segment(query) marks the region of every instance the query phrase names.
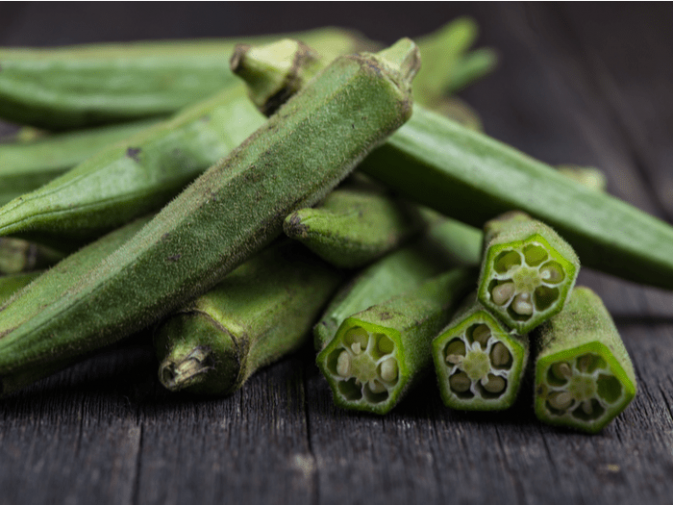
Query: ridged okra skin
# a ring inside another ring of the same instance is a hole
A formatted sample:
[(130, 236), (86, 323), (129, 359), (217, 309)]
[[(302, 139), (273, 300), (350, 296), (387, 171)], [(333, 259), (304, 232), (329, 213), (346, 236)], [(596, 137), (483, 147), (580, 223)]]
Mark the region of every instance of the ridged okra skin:
[(187, 184), (236, 147), (265, 122), (264, 118), (249, 101), (242, 86), (230, 88), (180, 113), (170, 120), (162, 122), (100, 152), (46, 185), (11, 202), (0, 209), (0, 235), (17, 234), (40, 241), (53, 244), (66, 238), (83, 242), (87, 239), (101, 235), (135, 218), (158, 209), (181, 191)]
[(351, 316), (343, 322), (333, 340), (317, 355), (316, 363), (332, 388), (334, 403), (345, 409), (366, 411), (378, 414), (386, 414), (399, 403), (409, 390), (432, 369), (431, 340), (450, 320), (453, 309), (474, 283), (475, 273), (468, 269), (455, 269), (427, 281), (416, 289)]
[(445, 405), (458, 410), (502, 410), (511, 407), (517, 397), (529, 357), (529, 341), (527, 335), (522, 336), (512, 332), (478, 302), (474, 293), (463, 308), (457, 313), (449, 324), (432, 342), (432, 352), (441, 396)]
[(521, 334), (525, 334), (563, 309), (573, 287), (580, 269), (579, 260), (570, 245), (549, 227), (521, 212), (509, 212), (487, 223), (485, 227), (485, 247), (478, 287), (478, 300), (508, 326)]
[(332, 341), (341, 325), (348, 317), (416, 288), (423, 283), (449, 269), (460, 266), (477, 266), (481, 256), (482, 235), (479, 231), (449, 219), (442, 218), (433, 213), (425, 213), (430, 221), (429, 228), (424, 234), (400, 249), (385, 256), (362, 271), (337, 293), (314, 328), (314, 345), (317, 351), (321, 351)]
[(274, 244), (233, 271), (212, 290), (168, 316), (156, 329), (154, 343), (160, 364), (159, 377), (163, 385), (171, 391), (182, 390), (201, 394), (226, 395), (238, 390), (255, 371), (294, 351), (306, 342), (312, 325), (326, 302), (342, 280), (343, 274), (318, 258), (300, 245), (286, 239)]
[(400, 199), (394, 197), (370, 185), (369, 187), (358, 187), (348, 186), (340, 188), (329, 194), (319, 206), (297, 210), (285, 219), (283, 230), (287, 236), (300, 242), (329, 263), (342, 268), (358, 268), (368, 264), (396, 248), (412, 236), (423, 230), (425, 223), (417, 207)]
[[(339, 58), (225, 159), (207, 171), (159, 213), (122, 247), (73, 278), (75, 286), (61, 297), (50, 301), (36, 316), (20, 325), (9, 324), (0, 311), (0, 376), (36, 367), (57, 359), (80, 354), (118, 340), (156, 320), (211, 288), (235, 268), (268, 244), (281, 233), (284, 218), (296, 209), (312, 205), (319, 201), (353, 170), (365, 155), (405, 121), (411, 113), (410, 83), (419, 65), (417, 47), (404, 38), (390, 49), (374, 55), (366, 53)], [(22, 352), (7, 352), (14, 347)]]
[(134, 135), (156, 124), (158, 120), (143, 120), (131, 123), (41, 137), (31, 141), (0, 143), (0, 205), (4, 205), (12, 200), (36, 189), (54, 179), (103, 149)]
[(382, 146), (365, 159), (360, 168), (366, 173), (391, 187), (401, 195), (471, 225), (480, 227), (489, 220), (507, 211), (521, 210), (553, 227), (577, 252), (583, 265), (633, 281), (673, 290), (673, 227), (613, 197), (585, 187), (560, 173), (553, 168), (483, 134), (469, 130), (448, 119), (415, 105), (413, 117)]
[[(0, 361), (3, 365), (0, 375), (0, 395), (7, 394), (73, 363), (76, 356), (82, 353), (77, 342), (69, 342), (60, 332), (68, 332), (68, 325), (64, 324), (61, 330), (45, 334), (35, 339), (25, 338), (24, 330), (32, 331), (26, 327), (32, 325), (45, 311), (51, 313), (43, 321), (49, 323), (52, 317), (58, 317), (59, 312), (64, 310), (63, 300), (80, 287), (82, 276), (104, 263), (107, 257), (128, 241), (150, 218), (146, 217), (137, 220), (107, 235), (67, 257), (35, 280), (26, 288), (16, 292), (4, 302), (0, 303)], [(43, 353), (39, 364), (32, 366), (22, 366), (27, 362), (31, 362)], [(64, 357), (59, 351), (59, 344), (69, 347)], [(97, 309), (93, 305), (90, 309), (90, 317), (96, 318)], [(87, 350), (102, 346), (88, 345)], [(50, 343), (51, 338), (56, 345), (52, 347)]]
[(566, 309), (542, 326), (537, 337), (538, 350), (535, 375), (535, 411), (538, 418), (545, 423), (572, 428), (596, 434), (627, 407), (636, 394), (636, 379), (632, 363), (610, 315), (598, 296), (588, 288), (578, 286), (573, 292)]
[(14, 274), (0, 277), (0, 307), (2, 307), (6, 301), (10, 299), (15, 293), (29, 284), (43, 273), (41, 272), (32, 272), (30, 273)]
[[(30, 124), (53, 130), (80, 128), (105, 123), (127, 121), (153, 116), (170, 114), (237, 83), (235, 76), (229, 70), (228, 62), (236, 43), (262, 44), (277, 40), (278, 35), (230, 39), (190, 41), (141, 42), (122, 44), (105, 44), (51, 49), (0, 49), (0, 117), (21, 124)], [(289, 35), (312, 46), (326, 57), (332, 58), (355, 51), (364, 44), (360, 37), (345, 30), (328, 28)]]
[(0, 239), (0, 275), (4, 275), (16, 274), (46, 268), (56, 263), (64, 258), (64, 254), (49, 247), (25, 241), (26, 240), (5, 237)]

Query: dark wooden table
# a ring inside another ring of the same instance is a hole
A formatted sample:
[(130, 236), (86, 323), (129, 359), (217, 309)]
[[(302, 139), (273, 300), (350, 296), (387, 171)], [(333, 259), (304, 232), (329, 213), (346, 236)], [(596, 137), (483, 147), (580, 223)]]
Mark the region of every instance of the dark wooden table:
[[(529, 390), (514, 408), (503, 414), (465, 414), (444, 409), (432, 379), (387, 417), (358, 416), (335, 409), (309, 349), (261, 372), (241, 391), (226, 399), (207, 400), (168, 395), (155, 380), (156, 364), (147, 337), (95, 356), (0, 403), (0, 504), (55, 503), (61, 504), (248, 503), (336, 504), (487, 503), (629, 504), (672, 503), (673, 487), (673, 295), (584, 270), (579, 281), (597, 290), (614, 316), (636, 368), (640, 391), (632, 405), (599, 435), (590, 436), (552, 429), (535, 421)], [(402, 5), (196, 5), (76, 5), (0, 4), (0, 45), (41, 45), (167, 37), (217, 36), (301, 29), (328, 24), (356, 27), (372, 38), (389, 42), (402, 35), (417, 36), (464, 12), (474, 15), (483, 27), (482, 43), (500, 49), (502, 64), (497, 72), (461, 95), (482, 114), (487, 132), (546, 162), (596, 165), (608, 174), (610, 192), (669, 222), (673, 222), (673, 63), (673, 9), (669, 5), (425, 5)]]

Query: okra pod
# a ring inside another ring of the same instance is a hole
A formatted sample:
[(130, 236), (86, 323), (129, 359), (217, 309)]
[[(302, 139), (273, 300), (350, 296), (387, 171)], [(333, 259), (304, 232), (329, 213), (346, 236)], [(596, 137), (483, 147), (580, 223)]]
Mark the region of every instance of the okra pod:
[(632, 363), (610, 315), (598, 296), (588, 288), (577, 287), (573, 292), (566, 309), (548, 321), (539, 331), (535, 378), (535, 411), (538, 418), (548, 424), (570, 427), (591, 433), (598, 432), (627, 407), (636, 394), (636, 379)]
[(388, 49), (376, 54), (366, 53), (339, 58), (227, 157), (195, 181), (122, 247), (76, 277), (76, 286), (44, 306), (38, 315), (16, 327), (0, 311), (0, 376), (34, 368), (114, 342), (149, 324), (214, 286), (228, 273), (280, 235), (285, 217), (296, 209), (312, 205), (320, 200), (354, 169), (364, 156), (407, 119), (411, 113), (410, 84), (419, 64), (418, 51), (411, 41), (404, 39)]
[(41, 272), (33, 272), (29, 273), (24, 273), (5, 276), (0, 277), (0, 308), (4, 305), (6, 301), (10, 299), (15, 293), (29, 284), (43, 273)]
[(451, 268), (459, 266), (477, 266), (481, 255), (482, 234), (474, 229), (448, 219), (440, 218), (433, 213), (427, 217), (432, 220), (426, 233), (411, 243), (381, 259), (368, 267), (339, 291), (325, 311), (321, 319), (314, 328), (314, 344), (317, 351), (324, 349), (335, 336), (342, 323), (352, 315), (416, 288), (424, 282)]
[(134, 135), (155, 124), (158, 120), (145, 120), (132, 123), (105, 127), (41, 137), (34, 140), (0, 144), (0, 207), (12, 200), (38, 188), (107, 147)]
[(604, 172), (597, 168), (593, 167), (580, 166), (569, 164), (557, 166), (558, 171), (564, 175), (588, 187), (597, 191), (605, 192), (607, 188), (607, 178)]
[(60, 261), (65, 255), (61, 252), (46, 246), (33, 243), (21, 239), (9, 238), (5, 237), (0, 239), (0, 275), (7, 274), (16, 274), (46, 268)]
[(378, 414), (385, 414), (395, 407), (410, 389), (421, 380), (432, 367), (431, 340), (450, 320), (453, 308), (462, 298), (474, 281), (475, 276), (469, 269), (455, 269), (425, 282), (418, 288), (349, 317), (342, 323), (335, 337), (317, 356), (316, 362), (332, 389), (335, 404), (346, 409), (367, 411)]
[(213, 289), (170, 315), (155, 330), (155, 347), (160, 364), (159, 379), (166, 388), (172, 391), (183, 390), (196, 393), (221, 395), (234, 393), (258, 369), (273, 362), (294, 351), (306, 342), (312, 325), (323, 306), (342, 280), (342, 274), (297, 244), (286, 239), (274, 244), (233, 271)]
[(318, 207), (301, 209), (296, 211), (286, 218), (283, 228), (286, 235), (302, 243), (318, 255), (333, 265), (344, 268), (358, 268), (368, 264), (394, 249), (415, 234), (423, 230), (425, 223), (418, 209), (409, 203), (386, 194), (375, 186), (350, 185), (334, 190)]
[(577, 252), (583, 265), (633, 281), (673, 290), (673, 227), (609, 195), (587, 188), (563, 175), (551, 167), (533, 159), (483, 134), (469, 130), (441, 116), (416, 106), (412, 118), (382, 146), (365, 159), (360, 167), (366, 173), (389, 186), (405, 197), (474, 226), (479, 226), (499, 215), (512, 210), (521, 210), (553, 227)]
[(477, 131), (483, 131), (483, 126), (482, 121), (478, 113), (465, 102), (457, 97), (444, 98), (434, 106), (434, 110), (452, 120), (457, 122), (466, 128)]
[(521, 334), (525, 334), (563, 309), (575, 283), (580, 268), (579, 260), (570, 245), (549, 227), (520, 212), (510, 212), (488, 222), (485, 227), (485, 245), (478, 287), (478, 300), (507, 325)]
[(513, 404), (517, 396), (528, 359), (529, 349), (528, 336), (516, 334), (503, 325), (478, 302), (474, 293), (449, 324), (432, 342), (432, 352), (441, 396), (446, 406), (461, 410), (500, 410), (508, 408)]
[[(77, 128), (112, 122), (128, 121), (152, 116), (169, 115), (237, 83), (227, 64), (236, 43), (262, 44), (277, 40), (277, 36), (191, 41), (141, 42), (122, 44), (109, 44), (43, 49), (0, 49), (0, 117), (17, 123), (34, 125), (54, 130)], [(364, 45), (360, 37), (347, 31), (331, 28), (327, 28), (290, 35), (317, 49), (325, 58), (333, 58), (340, 54), (349, 53)]]
[(474, 82), (479, 80), (493, 71), (497, 64), (497, 55), (494, 50), (487, 48), (481, 48), (469, 52), (460, 58), (454, 65), (451, 72), (451, 79), (447, 87), (448, 93), (456, 93), (462, 90)]

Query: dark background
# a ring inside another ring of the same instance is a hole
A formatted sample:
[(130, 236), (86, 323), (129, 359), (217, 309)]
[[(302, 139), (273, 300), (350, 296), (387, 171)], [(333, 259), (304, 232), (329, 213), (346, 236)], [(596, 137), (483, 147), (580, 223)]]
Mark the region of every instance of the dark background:
[[(465, 414), (444, 409), (431, 379), (384, 419), (336, 410), (309, 349), (257, 374), (243, 390), (226, 399), (209, 400), (167, 395), (155, 379), (156, 364), (147, 337), (106, 352), (0, 403), (0, 504), (63, 503), (239, 503), (475, 503), (670, 503), (673, 491), (673, 295), (584, 271), (579, 281), (597, 290), (614, 316), (636, 368), (640, 392), (631, 406), (597, 437), (544, 427), (535, 420), (529, 395), (508, 412), (497, 414)], [(595, 165), (607, 172), (610, 192), (665, 220), (673, 222), (673, 93), (673, 7), (669, 4), (537, 4), (376, 3), (135, 4), (0, 4), (0, 46), (41, 46), (148, 39), (232, 36), (301, 30), (326, 25), (351, 27), (380, 42), (426, 34), (458, 15), (472, 14), (483, 28), (480, 44), (498, 49), (501, 63), (496, 72), (460, 95), (481, 114), (487, 132), (546, 162)]]

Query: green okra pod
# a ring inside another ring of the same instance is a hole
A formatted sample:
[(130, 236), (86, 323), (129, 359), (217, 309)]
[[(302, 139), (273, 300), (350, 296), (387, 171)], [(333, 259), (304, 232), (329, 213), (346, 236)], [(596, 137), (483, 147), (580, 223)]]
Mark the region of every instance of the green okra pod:
[(339, 58), (226, 158), (205, 173), (169, 204), (122, 247), (75, 277), (75, 286), (43, 306), (37, 315), (19, 325), (13, 324), (0, 311), (0, 377), (32, 369), (112, 343), (151, 323), (212, 287), (228, 273), (280, 235), (284, 218), (294, 210), (317, 203), (356, 167), (365, 155), (405, 121), (411, 113), (410, 84), (420, 63), (416, 46), (406, 38), (378, 54), (366, 53)]
[(33, 191), (107, 147), (134, 135), (155, 124), (158, 120), (145, 120), (132, 123), (98, 128), (87, 130), (40, 137), (33, 140), (7, 143), (0, 143), (0, 206), (28, 192)]
[[(167, 115), (217, 93), (237, 82), (227, 65), (236, 43), (264, 44), (276, 40), (278, 35), (230, 39), (188, 41), (142, 42), (119, 44), (108, 44), (42, 49), (0, 49), (0, 117), (21, 124), (29, 124), (55, 130), (77, 128), (112, 122), (128, 121), (153, 116)], [(290, 35), (316, 48), (326, 59), (358, 50), (364, 44), (360, 37), (345, 30), (327, 28)]]
[(394, 249), (415, 234), (423, 230), (425, 223), (417, 207), (387, 194), (372, 184), (367, 186), (357, 185), (345, 186), (332, 192), (318, 207), (297, 210), (285, 219), (283, 228), (286, 235), (300, 242), (327, 261), (336, 266), (344, 268), (358, 268), (368, 264)]
[(324, 349), (333, 339), (342, 323), (352, 315), (416, 288), (424, 282), (453, 267), (460, 266), (477, 266), (481, 255), (482, 233), (476, 230), (449, 219), (442, 218), (433, 213), (428, 213), (428, 219), (431, 220), (428, 231), (411, 243), (381, 259), (368, 267), (338, 292), (325, 311), (321, 319), (314, 328), (314, 344), (317, 351)]
[(5, 276), (0, 277), (0, 307), (2, 307), (6, 301), (10, 299), (15, 293), (29, 284), (43, 273), (41, 272), (33, 272), (29, 273), (24, 273)]
[(575, 283), (580, 267), (579, 260), (570, 245), (549, 227), (521, 212), (510, 212), (488, 222), (485, 227), (484, 251), (477, 295), (480, 302), (507, 325), (521, 334), (525, 334), (563, 309)]
[(343, 408), (385, 414), (395, 407), (408, 391), (423, 378), (432, 367), (431, 340), (450, 320), (453, 308), (470, 288), (476, 275), (468, 269), (455, 269), (425, 282), (416, 289), (348, 317), (341, 325), (335, 337), (317, 356), (316, 363), (327, 380), (333, 393), (334, 403)]
[(457, 122), (466, 128), (478, 131), (483, 131), (483, 123), (478, 113), (464, 101), (456, 97), (444, 98), (435, 105), (434, 110), (452, 120)]
[(527, 364), (529, 351), (528, 337), (513, 333), (478, 302), (475, 293), (468, 300), (464, 307), (457, 313), (449, 324), (432, 342), (432, 352), (441, 396), (446, 406), (461, 410), (502, 410), (510, 407), (516, 399)]
[(636, 379), (632, 363), (611, 317), (599, 297), (587, 287), (577, 287), (573, 292), (566, 309), (542, 326), (537, 336), (538, 349), (535, 376), (535, 411), (538, 418), (548, 424), (570, 427), (591, 433), (598, 432), (627, 407), (636, 394)]
[(230, 394), (239, 389), (256, 370), (277, 360), (294, 351), (306, 342), (312, 325), (323, 306), (342, 280), (343, 275), (297, 244), (286, 239), (274, 244), (233, 271), (213, 289), (170, 315), (155, 330), (154, 344), (160, 364), (159, 379), (165, 387), (172, 391), (182, 390), (203, 394)]
[(450, 93), (456, 93), (467, 87), (475, 81), (479, 80), (493, 71), (497, 65), (497, 55), (494, 50), (487, 48), (482, 48), (471, 51), (466, 54), (455, 63), (452, 69), (450, 82), (448, 83), (447, 90)]
[(61, 252), (49, 247), (29, 242), (19, 239), (4, 237), (0, 237), (0, 275), (7, 274), (16, 274), (46, 268), (60, 261), (65, 255)]
[(607, 188), (607, 178), (604, 172), (597, 168), (568, 164), (557, 166), (557, 170), (564, 175), (596, 191), (605, 192)]

